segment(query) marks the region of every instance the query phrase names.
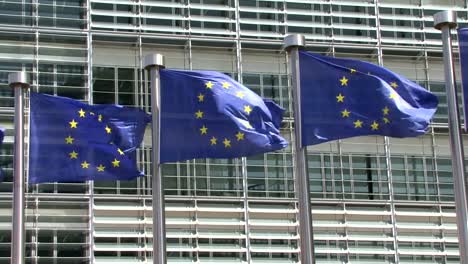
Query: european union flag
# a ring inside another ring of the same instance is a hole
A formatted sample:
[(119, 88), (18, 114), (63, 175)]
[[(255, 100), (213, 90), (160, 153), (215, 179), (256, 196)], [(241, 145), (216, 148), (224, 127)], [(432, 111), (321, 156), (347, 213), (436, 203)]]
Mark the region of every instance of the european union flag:
[(143, 174), (136, 168), (136, 149), (142, 141), (145, 129), (151, 118), (141, 110), (113, 105), (88, 105), (72, 99), (36, 93), (31, 93), (30, 108), (30, 156), (29, 183), (33, 184), (48, 182), (81, 182), (89, 180), (130, 180)]
[(460, 53), (459, 52), (461, 68), (462, 82), (463, 97), (464, 113), (464, 123), (465, 131), (468, 131), (468, 28), (459, 28), (458, 32), (459, 47)]
[(424, 134), (437, 108), (438, 100), (436, 96), (415, 83), (382, 67), (369, 63), (357, 60), (328, 57), (300, 51), (300, 70), (302, 125), (302, 141), (303, 146), (311, 145), (338, 139), (367, 135), (380, 135), (394, 137), (412, 137)]
[(272, 101), (265, 101), (253, 92), (229, 77), (221, 73), (212, 71), (189, 71), (164, 69), (160, 71), (161, 85), (161, 162), (171, 162), (197, 158), (232, 158), (246, 156), (278, 150), (287, 146), (287, 141), (279, 134), (279, 129), (282, 118), (283, 110)]

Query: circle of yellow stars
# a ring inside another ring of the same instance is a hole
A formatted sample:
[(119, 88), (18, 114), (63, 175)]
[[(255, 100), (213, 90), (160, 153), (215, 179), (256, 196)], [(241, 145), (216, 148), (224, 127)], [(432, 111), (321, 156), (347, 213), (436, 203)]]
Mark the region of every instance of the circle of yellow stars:
[[(77, 129), (80, 122), (78, 122), (80, 118), (86, 118), (87, 112), (82, 109), (78, 111), (79, 118), (77, 120), (73, 119), (69, 122), (69, 129)], [(74, 148), (68, 155), (70, 160), (78, 160), (79, 154)], [(75, 141), (75, 137), (74, 139), (71, 134), (64, 138), (67, 145), (73, 145)], [(81, 169), (90, 169), (91, 164), (85, 160), (80, 163)], [(102, 164), (100, 164), (95, 168), (97, 172), (105, 172), (106, 167)], [(116, 157), (111, 163), (113, 167), (120, 167), (120, 160), (119, 161)], [(105, 134), (112, 134), (112, 129), (106, 125), (105, 128)], [(104, 117), (100, 114), (98, 114), (97, 117), (98, 122), (102, 122)], [(126, 154), (119, 148), (117, 148), (117, 152), (120, 156)], [(91, 117), (97, 115), (93, 112), (88, 112)], [(114, 144), (111, 141), (110, 144)]]
[[(224, 148), (232, 148), (233, 141), (238, 142), (245, 140), (245, 133), (239, 131), (234, 135), (235, 139), (231, 139), (227, 138), (221, 139), (216, 138), (218, 137), (212, 136), (209, 140), (209, 146), (217, 146), (219, 142), (223, 144)], [(209, 130), (204, 124), (199, 128), (199, 132), (201, 136), (208, 136)], [(253, 110), (251, 105), (245, 104), (243, 107), (243, 111), (246, 115), (250, 115)], [(202, 110), (198, 109), (194, 114), (196, 119), (202, 120), (205, 114)], [(207, 81), (209, 82), (205, 82), (205, 88), (210, 91), (216, 85), (211, 81)], [(199, 93), (197, 97), (200, 104), (205, 102), (205, 93)], [(231, 88), (231, 84), (225, 81), (221, 83), (221, 87), (226, 90), (228, 90)], [(238, 90), (234, 95), (242, 100), (245, 96), (244, 92)], [(253, 129), (252, 125), (248, 122), (246, 122), (245, 127), (248, 129)]]
[[(389, 124), (390, 122), (389, 115), (391, 110), (386, 105), (382, 110), (382, 120), (383, 124)], [(347, 87), (350, 80), (346, 76), (342, 76), (339, 80), (341, 87)], [(338, 93), (336, 97), (336, 102), (340, 104), (341, 103), (345, 103), (346, 96), (342, 93)], [(369, 126), (372, 131), (376, 131), (379, 130), (380, 125), (377, 120), (373, 120), (373, 121)], [(355, 129), (361, 128), (365, 125), (363, 121), (357, 118), (353, 123)], [(351, 118), (351, 113), (348, 109), (344, 108), (341, 112), (341, 118)], [(398, 96), (396, 92), (397, 91), (392, 91), (389, 96), (389, 98), (395, 100)], [(398, 84), (395, 82), (390, 82), (389, 85), (395, 90), (398, 88)], [(350, 68), (350, 74), (355, 74), (358, 70)]]

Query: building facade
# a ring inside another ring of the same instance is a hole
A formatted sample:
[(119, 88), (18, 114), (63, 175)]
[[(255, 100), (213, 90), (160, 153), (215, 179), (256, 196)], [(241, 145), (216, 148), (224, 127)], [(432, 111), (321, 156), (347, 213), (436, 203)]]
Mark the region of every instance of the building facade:
[[(439, 110), (428, 133), (418, 138), (400, 139), (369, 136), (335, 141), (308, 148), (308, 165), (317, 263), (459, 263), (452, 175), (447, 126), (447, 114), (440, 33), (433, 28), (433, 14), (441, 10), (452, 9), (458, 12), (459, 27), (466, 24), (468, 11), (466, 0), (2, 0), (0, 4), (0, 125), (7, 128), (5, 143), (0, 150), (4, 179), (0, 186), (0, 263), (9, 263), (11, 236), (13, 137), (13, 91), (8, 86), (8, 72), (24, 70), (30, 74), (32, 91), (69, 97), (96, 104), (111, 103), (140, 107), (150, 112), (148, 74), (142, 68), (142, 57), (155, 52), (165, 55), (167, 68), (223, 71), (237, 79), (262, 96), (273, 99), (287, 110), (281, 133), (290, 141), (294, 141), (287, 54), (282, 49), (283, 38), (289, 34), (302, 33), (307, 39), (306, 50), (332, 56), (360, 59), (382, 65), (418, 83), (440, 96)], [(298, 211), (294, 188), (292, 148), (247, 158), (245, 169), (240, 159), (199, 159), (162, 165), (166, 200), (167, 256), (170, 263), (299, 263)], [(138, 157), (146, 176), (132, 181), (27, 185), (26, 262), (35, 264), (108, 263), (152, 263), (152, 220), (150, 162), (151, 139), (149, 129)]]

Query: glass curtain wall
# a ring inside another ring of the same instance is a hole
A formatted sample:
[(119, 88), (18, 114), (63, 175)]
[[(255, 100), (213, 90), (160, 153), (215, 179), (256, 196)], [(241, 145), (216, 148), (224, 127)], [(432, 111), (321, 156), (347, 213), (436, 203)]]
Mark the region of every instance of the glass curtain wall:
[[(428, 134), (417, 138), (385, 140), (381, 137), (362, 137), (330, 142), (308, 148), (308, 162), (317, 263), (459, 263), (450, 154), (448, 142), (447, 117), (440, 35), (433, 27), (432, 17), (438, 10), (451, 9), (457, 10), (460, 27), (467, 23), (466, 2), (461, 0), (330, 0), (144, 0), (9, 0), (0, 2), (0, 124), (7, 129), (5, 143), (0, 150), (0, 162), (5, 176), (0, 190), (0, 263), (10, 263), (13, 144), (13, 92), (8, 86), (8, 72), (23, 70), (30, 74), (32, 91), (64, 96), (96, 104), (111, 103), (150, 109), (148, 73), (141, 69), (144, 55), (155, 52), (165, 54), (167, 68), (221, 71), (242, 82), (261, 96), (273, 99), (287, 110), (281, 132), (290, 141), (294, 141), (287, 55), (281, 47), (284, 36), (296, 33), (305, 34), (307, 41), (307, 50), (329, 56), (348, 57), (378, 63), (419, 83), (439, 96), (440, 107)], [(240, 159), (199, 159), (163, 165), (166, 201), (168, 263), (299, 263), (298, 209), (294, 191), (292, 151), (289, 147), (281, 151), (247, 158), (247, 175), (243, 175)], [(152, 221), (150, 162), (151, 139), (149, 128), (144, 143), (138, 154), (139, 165), (147, 174), (133, 181), (30, 185), (27, 190), (27, 263), (143, 263), (152, 261)]]

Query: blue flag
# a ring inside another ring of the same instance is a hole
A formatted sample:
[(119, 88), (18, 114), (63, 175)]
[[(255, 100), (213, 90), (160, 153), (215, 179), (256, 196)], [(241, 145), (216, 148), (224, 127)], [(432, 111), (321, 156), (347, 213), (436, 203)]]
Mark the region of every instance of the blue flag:
[(462, 85), (463, 95), (464, 117), (464, 127), (465, 131), (468, 131), (468, 28), (458, 28), (459, 51), (460, 61), (461, 67)]
[(282, 118), (283, 110), (272, 101), (265, 101), (253, 92), (229, 77), (219, 72), (207, 71), (188, 71), (164, 69), (160, 71), (161, 85), (161, 162), (171, 162), (197, 158), (232, 158), (246, 156), (278, 150), (287, 146), (287, 141), (279, 134), (279, 129)]
[(306, 146), (338, 139), (367, 135), (380, 135), (394, 137), (412, 137), (424, 134), (436, 110), (438, 102), (437, 97), (417, 84), (382, 67), (369, 63), (357, 60), (328, 57), (300, 51), (300, 69), (302, 128), (302, 145)]
[(29, 183), (33, 184), (48, 182), (81, 182), (89, 180), (130, 180), (143, 174), (136, 167), (136, 149), (142, 141), (145, 129), (151, 118), (141, 110), (113, 105), (88, 105), (72, 99), (36, 93), (31, 93), (30, 107), (31, 111), (30, 124), (30, 154)]

